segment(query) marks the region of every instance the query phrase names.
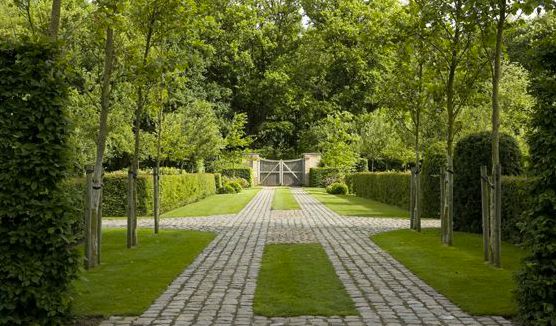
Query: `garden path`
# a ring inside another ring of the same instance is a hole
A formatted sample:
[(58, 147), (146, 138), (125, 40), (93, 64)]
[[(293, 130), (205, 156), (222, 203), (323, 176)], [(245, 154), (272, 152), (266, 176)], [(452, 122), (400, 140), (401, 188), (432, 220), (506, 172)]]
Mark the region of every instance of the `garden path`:
[[(368, 235), (388, 230), (409, 227), (407, 219), (357, 217), (341, 217), (299, 188), (291, 190), (302, 208), (296, 211), (270, 211), (274, 189), (265, 188), (236, 216), (220, 216), (197, 218), (179, 218), (163, 219), (161, 227), (218, 231), (218, 236), (185, 271), (174, 280), (163, 294), (140, 317), (113, 317), (103, 322), (101, 326), (130, 325), (512, 325), (509, 321), (499, 317), (474, 317), (465, 313), (443, 296), (427, 285), (370, 240)], [(255, 316), (253, 312), (253, 298), (265, 243), (287, 243), (318, 242), (323, 246), (343, 284), (355, 303), (360, 316), (334, 317), (303, 316), (284, 318)], [(123, 226), (122, 221), (107, 221), (106, 226), (113, 227)], [(438, 221), (424, 221), (424, 227), (438, 226)], [(148, 226), (151, 222), (145, 219), (140, 226)]]

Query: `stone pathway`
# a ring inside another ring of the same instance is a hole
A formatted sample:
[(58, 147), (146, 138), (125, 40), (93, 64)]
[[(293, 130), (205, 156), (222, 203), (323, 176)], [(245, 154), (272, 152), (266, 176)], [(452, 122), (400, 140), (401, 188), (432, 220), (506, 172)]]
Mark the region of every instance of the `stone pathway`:
[[(389, 230), (408, 227), (409, 221), (404, 219), (357, 217), (341, 217), (300, 189), (292, 189), (293, 194), (301, 206), (301, 211), (271, 211), (270, 206), (274, 189), (264, 188), (238, 215), (191, 218), (162, 219), (161, 227), (216, 231), (219, 235), (179, 277), (174, 280), (163, 294), (140, 317), (113, 317), (103, 322), (101, 326), (130, 325), (512, 325), (509, 321), (499, 317), (473, 317), (465, 313), (414, 275), (371, 241), (368, 235)], [(303, 316), (286, 318), (270, 318), (254, 315), (252, 306), (257, 278), (265, 243), (297, 243), (302, 242), (318, 242), (323, 246), (343, 284), (355, 303), (360, 316), (336, 317)], [(108, 227), (125, 226), (125, 221), (111, 220), (104, 224)], [(438, 227), (438, 220), (424, 220), (423, 227)], [(139, 226), (149, 226), (153, 222), (143, 219)]]

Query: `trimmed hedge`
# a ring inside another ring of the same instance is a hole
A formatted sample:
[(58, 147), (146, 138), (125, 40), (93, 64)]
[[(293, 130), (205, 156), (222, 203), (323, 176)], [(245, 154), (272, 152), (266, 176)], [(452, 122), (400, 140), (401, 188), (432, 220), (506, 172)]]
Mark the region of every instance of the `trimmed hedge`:
[(437, 145), (431, 147), (425, 152), (421, 170), (421, 217), (428, 218), (440, 218), (440, 176), (441, 168), (445, 166), (446, 160), (446, 155), (444, 149), (444, 145)]
[[(480, 173), (480, 166), (485, 164), (490, 172), (491, 170), (491, 134), (489, 131), (470, 135), (460, 140), (455, 147), (454, 162), (455, 175), (454, 176), (454, 229), (462, 231), (478, 233), (482, 233), (481, 202)], [(515, 139), (505, 134), (500, 134), (500, 160), (502, 164), (502, 175), (519, 175), (521, 172), (521, 153), (518, 145)]]
[(63, 191), (63, 183), (70, 167), (69, 130), (65, 109), (68, 85), (65, 79), (65, 70), (59, 59), (58, 50), (50, 43), (24, 41), (16, 44), (0, 42), (0, 293), (0, 325), (62, 325), (66, 323), (71, 301), (69, 294), (71, 282), (77, 277), (78, 263), (77, 238), (76, 234), (77, 222), (76, 216)]
[(325, 187), (332, 183), (340, 180), (340, 169), (331, 167), (321, 167), (317, 168), (311, 168), (309, 173), (310, 187)]
[[(163, 213), (199, 200), (208, 196), (216, 193), (215, 175), (211, 174), (167, 174), (160, 177), (160, 205), (161, 213)], [(127, 196), (127, 172), (118, 171), (105, 174), (103, 181), (104, 182), (103, 191), (103, 216), (126, 216)], [(144, 216), (151, 215), (153, 211), (153, 191), (154, 184), (152, 175), (142, 172), (137, 179), (137, 212), (138, 216)], [(78, 207), (83, 207), (83, 199), (85, 186), (85, 182), (84, 178), (79, 178), (67, 183), (66, 192), (70, 194), (74, 203), (82, 203)]]
[(517, 244), (523, 243), (524, 239), (524, 235), (521, 230), (519, 225), (524, 222), (525, 217), (524, 213), (531, 208), (532, 202), (531, 191), (532, 191), (535, 179), (531, 178), (515, 176), (502, 176), (502, 226), (502, 240)]
[(222, 176), (230, 177), (233, 178), (237, 177), (242, 178), (248, 181), (250, 187), (252, 187), (254, 184), (253, 176), (253, 172), (252, 168), (248, 167), (239, 167), (237, 168), (230, 168), (222, 169), (220, 172)]
[(374, 200), (407, 209), (409, 209), (410, 203), (410, 174), (401, 172), (381, 172), (373, 173), (370, 172), (366, 173), (356, 173), (351, 175), (350, 180), (352, 191), (357, 196)]

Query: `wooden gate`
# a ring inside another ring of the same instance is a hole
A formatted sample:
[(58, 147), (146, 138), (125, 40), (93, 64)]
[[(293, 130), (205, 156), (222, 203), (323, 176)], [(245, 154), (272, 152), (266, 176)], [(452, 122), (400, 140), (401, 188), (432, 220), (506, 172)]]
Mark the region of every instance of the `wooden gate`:
[(277, 186), (281, 185), (288, 186), (299, 186), (303, 184), (303, 176), (304, 171), (303, 164), (303, 159), (289, 160), (275, 160), (261, 159), (260, 162), (260, 177), (259, 175), (260, 184), (264, 186)]

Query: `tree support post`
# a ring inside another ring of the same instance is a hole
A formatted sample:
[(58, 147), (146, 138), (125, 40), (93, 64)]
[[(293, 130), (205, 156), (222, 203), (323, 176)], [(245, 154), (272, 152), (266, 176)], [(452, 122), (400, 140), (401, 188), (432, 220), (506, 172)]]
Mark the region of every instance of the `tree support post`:
[(414, 167), (411, 168), (410, 187), (410, 229), (415, 229), (415, 172)]
[(490, 231), (491, 257), (490, 263), (496, 267), (501, 267), (501, 194), (501, 165), (497, 164), (493, 169), (491, 198), (491, 221), (490, 225), (491, 229)]
[(159, 176), (159, 169), (158, 160), (157, 163), (153, 170), (154, 194), (154, 203), (153, 207), (154, 223), (154, 233), (158, 235), (159, 229), (159, 216), (160, 210), (159, 206), (160, 204), (160, 200), (159, 195), (160, 197), (159, 184), (160, 179)]
[(87, 271), (91, 266), (92, 256), (92, 248), (91, 223), (92, 214), (91, 213), (91, 202), (92, 190), (93, 166), (86, 166), (86, 182), (85, 186), (84, 211), (84, 257), (84, 267)]
[(490, 210), (490, 184), (487, 172), (487, 167), (482, 165), (480, 169), (481, 177), (481, 191), (482, 213), (482, 223), (483, 241), (483, 245), (484, 261), (490, 261)]
[(134, 223), (135, 210), (134, 199), (134, 174), (131, 168), (128, 171), (128, 189), (127, 198), (128, 202), (127, 207), (127, 248), (132, 248), (134, 245), (134, 234), (135, 230)]

